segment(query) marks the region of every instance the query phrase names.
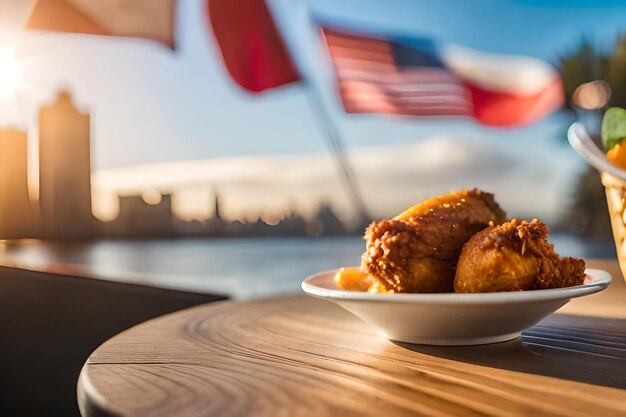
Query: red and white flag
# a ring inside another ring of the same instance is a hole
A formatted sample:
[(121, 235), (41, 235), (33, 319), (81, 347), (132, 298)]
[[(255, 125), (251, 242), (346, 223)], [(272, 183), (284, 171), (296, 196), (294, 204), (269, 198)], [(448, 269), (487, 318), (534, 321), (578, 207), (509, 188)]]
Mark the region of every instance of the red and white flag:
[(177, 0), (37, 0), (33, 4), (30, 16), (26, 24), (27, 29), (48, 31), (125, 37), (142, 38), (158, 42), (174, 50), (175, 45), (174, 32)]
[(513, 126), (531, 123), (560, 108), (564, 101), (563, 87), (557, 72), (545, 62), (529, 57), (486, 54), (464, 48), (448, 46), (442, 47), (428, 39), (412, 38), (391, 38), (376, 37), (324, 28), (322, 30), (337, 77), (339, 91), (345, 110), (349, 113), (382, 113), (421, 116), (470, 116), (484, 124), (496, 126)]

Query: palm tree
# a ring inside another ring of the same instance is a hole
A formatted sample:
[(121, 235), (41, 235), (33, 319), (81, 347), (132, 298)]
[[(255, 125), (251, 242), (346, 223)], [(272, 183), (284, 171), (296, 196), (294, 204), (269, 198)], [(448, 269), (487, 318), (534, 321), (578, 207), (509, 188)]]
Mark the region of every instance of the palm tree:
[(558, 58), (562, 81), (563, 81), (566, 98), (566, 108), (572, 111), (576, 110), (571, 100), (575, 90), (582, 84), (597, 80), (605, 80), (606, 69), (605, 59), (589, 40), (583, 39), (577, 48), (569, 54)]
[[(626, 107), (626, 37), (623, 33), (617, 37), (613, 49), (608, 52), (602, 52), (588, 40), (583, 39), (575, 50), (568, 54), (559, 57), (559, 66), (566, 96), (566, 109), (579, 115), (586, 113), (601, 118), (607, 108), (613, 106)], [(564, 220), (565, 227), (588, 238), (601, 239), (612, 239), (612, 234), (608, 209), (604, 192), (604, 188), (597, 173), (590, 167), (580, 177), (574, 192), (572, 203)], [(572, 99), (575, 91), (582, 84), (599, 80), (605, 81), (611, 88), (611, 96), (607, 103), (600, 109), (586, 110), (576, 107)], [(599, 132), (591, 132), (595, 136), (599, 143)]]
[(626, 34), (619, 34), (611, 51), (607, 52), (602, 52), (587, 39), (582, 39), (577, 48), (568, 54), (558, 57), (559, 67), (564, 85), (567, 102), (566, 107), (573, 111), (578, 109), (572, 104), (572, 97), (576, 89), (582, 84), (593, 81), (602, 80), (610, 85), (612, 94), (604, 109), (613, 106), (626, 107)]

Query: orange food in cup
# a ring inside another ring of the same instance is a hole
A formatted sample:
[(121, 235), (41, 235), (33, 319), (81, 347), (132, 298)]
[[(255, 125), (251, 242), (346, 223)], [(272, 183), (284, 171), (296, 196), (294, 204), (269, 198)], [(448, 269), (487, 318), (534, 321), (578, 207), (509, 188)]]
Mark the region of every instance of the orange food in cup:
[(621, 143), (616, 145), (606, 153), (606, 157), (610, 162), (619, 167), (626, 170), (626, 147)]

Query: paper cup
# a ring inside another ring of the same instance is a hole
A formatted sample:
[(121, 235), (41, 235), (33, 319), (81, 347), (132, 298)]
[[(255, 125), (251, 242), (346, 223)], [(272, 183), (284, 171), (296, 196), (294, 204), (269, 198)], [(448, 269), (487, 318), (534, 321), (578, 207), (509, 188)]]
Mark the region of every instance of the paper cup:
[(626, 181), (605, 172), (601, 174), (602, 182), (605, 188), (606, 195), (610, 217), (611, 224), (619, 262), (623, 277), (626, 277)]
[(593, 167), (600, 173), (601, 179), (605, 189), (612, 229), (622, 276), (626, 278), (626, 171), (614, 165), (607, 160), (604, 154), (593, 141), (584, 127), (580, 123), (575, 123), (568, 129), (568, 140), (572, 147)]

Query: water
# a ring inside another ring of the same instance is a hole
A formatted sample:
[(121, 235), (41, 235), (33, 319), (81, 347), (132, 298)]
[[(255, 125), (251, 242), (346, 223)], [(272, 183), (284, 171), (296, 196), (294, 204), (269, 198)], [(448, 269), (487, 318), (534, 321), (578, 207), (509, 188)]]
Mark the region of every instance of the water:
[[(85, 266), (99, 276), (118, 281), (139, 283), (164, 287), (226, 294), (237, 299), (245, 299), (299, 292), (302, 280), (313, 273), (359, 263), (364, 244), (361, 237), (300, 238), (203, 239), (190, 239), (139, 241), (103, 241), (84, 243), (60, 243), (37, 241), (16, 245), (9, 245), (0, 251), (0, 262), (39, 267), (52, 264), (72, 264)], [(611, 242), (593, 243), (562, 235), (556, 235), (550, 238), (559, 253), (570, 256), (585, 257), (615, 257), (615, 253)]]

